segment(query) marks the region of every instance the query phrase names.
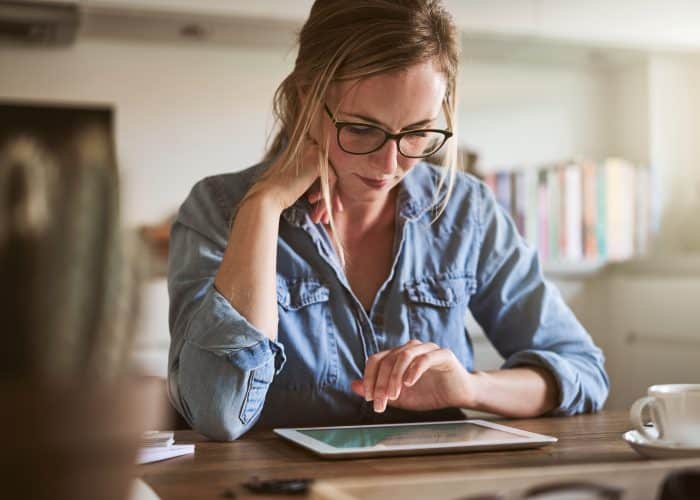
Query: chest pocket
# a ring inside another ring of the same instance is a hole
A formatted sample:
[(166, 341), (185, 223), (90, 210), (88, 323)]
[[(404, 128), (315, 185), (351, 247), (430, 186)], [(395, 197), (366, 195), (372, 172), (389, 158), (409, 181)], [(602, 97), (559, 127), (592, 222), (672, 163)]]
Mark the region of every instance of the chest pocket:
[(279, 319), (278, 340), (284, 345), (287, 361), (284, 369), (275, 378), (273, 385), (277, 388), (293, 390), (306, 390), (310, 388), (336, 383), (338, 375), (338, 358), (335, 332), (331, 325), (331, 314), (329, 305), (330, 291), (326, 286), (317, 281), (304, 279), (285, 279), (277, 277), (277, 294)]
[(407, 298), (408, 316), (410, 337), (425, 342), (433, 342), (441, 347), (450, 348), (460, 360), (468, 364), (471, 360), (471, 350), (465, 330), (465, 319), (469, 298), (476, 290), (476, 280), (471, 276), (461, 276), (443, 275), (412, 281), (405, 284), (405, 291)]

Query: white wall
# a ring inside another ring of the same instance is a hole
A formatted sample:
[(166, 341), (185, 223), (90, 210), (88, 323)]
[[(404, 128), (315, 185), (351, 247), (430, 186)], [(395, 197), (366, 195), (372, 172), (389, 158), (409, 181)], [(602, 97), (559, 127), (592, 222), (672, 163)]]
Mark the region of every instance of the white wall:
[(124, 187), (123, 205), (126, 221), (130, 224), (155, 221), (175, 210), (196, 180), (210, 174), (241, 169), (258, 161), (262, 155), (267, 133), (272, 124), (270, 117), (271, 98), (277, 85), (289, 70), (291, 63), (285, 50), (247, 50), (211, 45), (163, 44), (85, 39), (68, 49), (36, 50), (3, 48), (0, 52), (0, 97), (61, 101), (110, 103), (116, 108), (116, 143)]
[(599, 159), (607, 155), (610, 127), (606, 110), (610, 97), (609, 77), (606, 71), (590, 67), (538, 64), (529, 64), (513, 61), (469, 59), (461, 67), (459, 88), (460, 110), (460, 143), (479, 152), (481, 166), (486, 170), (538, 164), (566, 159), (572, 156)]
[(676, 252), (700, 252), (700, 225), (696, 217), (700, 210), (700, 143), (698, 139), (700, 128), (700, 60), (696, 57), (662, 54), (655, 54), (651, 59), (649, 67), (650, 91), (650, 158), (653, 165), (658, 169), (661, 210), (661, 232), (656, 243), (658, 251), (667, 253)]
[(621, 157), (640, 165), (650, 165), (650, 142), (649, 109), (650, 105), (649, 94), (649, 66), (647, 60), (640, 63), (622, 65), (610, 71), (610, 106), (606, 111), (606, 115), (611, 121), (611, 130), (608, 154), (612, 156)]

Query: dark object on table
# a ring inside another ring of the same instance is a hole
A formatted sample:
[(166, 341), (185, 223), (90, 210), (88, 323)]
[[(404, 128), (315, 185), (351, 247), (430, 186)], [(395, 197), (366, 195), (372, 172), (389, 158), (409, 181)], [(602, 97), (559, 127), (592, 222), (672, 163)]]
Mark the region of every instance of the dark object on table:
[(692, 500), (700, 498), (700, 469), (687, 469), (677, 471), (672, 473), (663, 481), (659, 498), (661, 500)]
[(279, 480), (261, 480), (254, 475), (249, 481), (242, 484), (251, 492), (259, 494), (302, 494), (307, 493), (310, 486), (313, 482), (313, 479), (303, 478)]

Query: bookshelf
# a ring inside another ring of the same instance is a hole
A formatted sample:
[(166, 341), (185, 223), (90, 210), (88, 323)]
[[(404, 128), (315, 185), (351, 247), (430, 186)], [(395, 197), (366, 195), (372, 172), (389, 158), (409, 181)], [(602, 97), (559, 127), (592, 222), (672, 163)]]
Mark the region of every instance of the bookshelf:
[[(605, 263), (622, 262), (647, 255), (658, 256), (700, 252), (700, 231), (694, 225), (695, 215), (700, 209), (700, 171), (696, 166), (700, 160), (700, 143), (694, 140), (692, 131), (700, 127), (700, 57), (695, 54), (637, 48), (633, 49), (582, 42), (576, 44), (544, 39), (471, 35), (464, 37), (465, 53), (459, 87), (460, 148), (477, 154), (476, 168), (499, 196), (498, 177), (523, 175), (526, 184), (543, 171), (566, 170), (570, 164), (584, 165), (591, 163), (604, 170), (611, 161), (624, 165), (611, 175), (619, 194), (606, 200), (616, 213), (608, 237), (615, 240), (608, 254), (597, 255), (585, 251), (586, 232), (582, 231), (583, 251), (561, 255), (542, 252), (542, 242), (525, 237), (541, 251), (544, 268), (556, 274), (585, 276), (605, 269)], [(521, 229), (523, 213), (520, 208), (511, 206), (507, 208)], [(564, 182), (578, 183), (576, 171), (564, 176)], [(575, 200), (564, 199), (577, 211)]]

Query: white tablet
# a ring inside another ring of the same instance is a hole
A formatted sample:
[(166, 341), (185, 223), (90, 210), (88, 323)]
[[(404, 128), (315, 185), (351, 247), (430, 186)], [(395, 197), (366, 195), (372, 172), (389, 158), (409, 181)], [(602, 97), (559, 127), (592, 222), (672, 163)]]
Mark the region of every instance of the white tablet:
[(482, 420), (457, 421), (330, 427), (302, 428), (282, 428), (274, 429), (275, 433), (326, 458), (352, 458), (357, 457), (408, 454), (426, 454), (503, 449), (517, 449), (538, 447), (558, 441), (555, 437), (530, 432)]

